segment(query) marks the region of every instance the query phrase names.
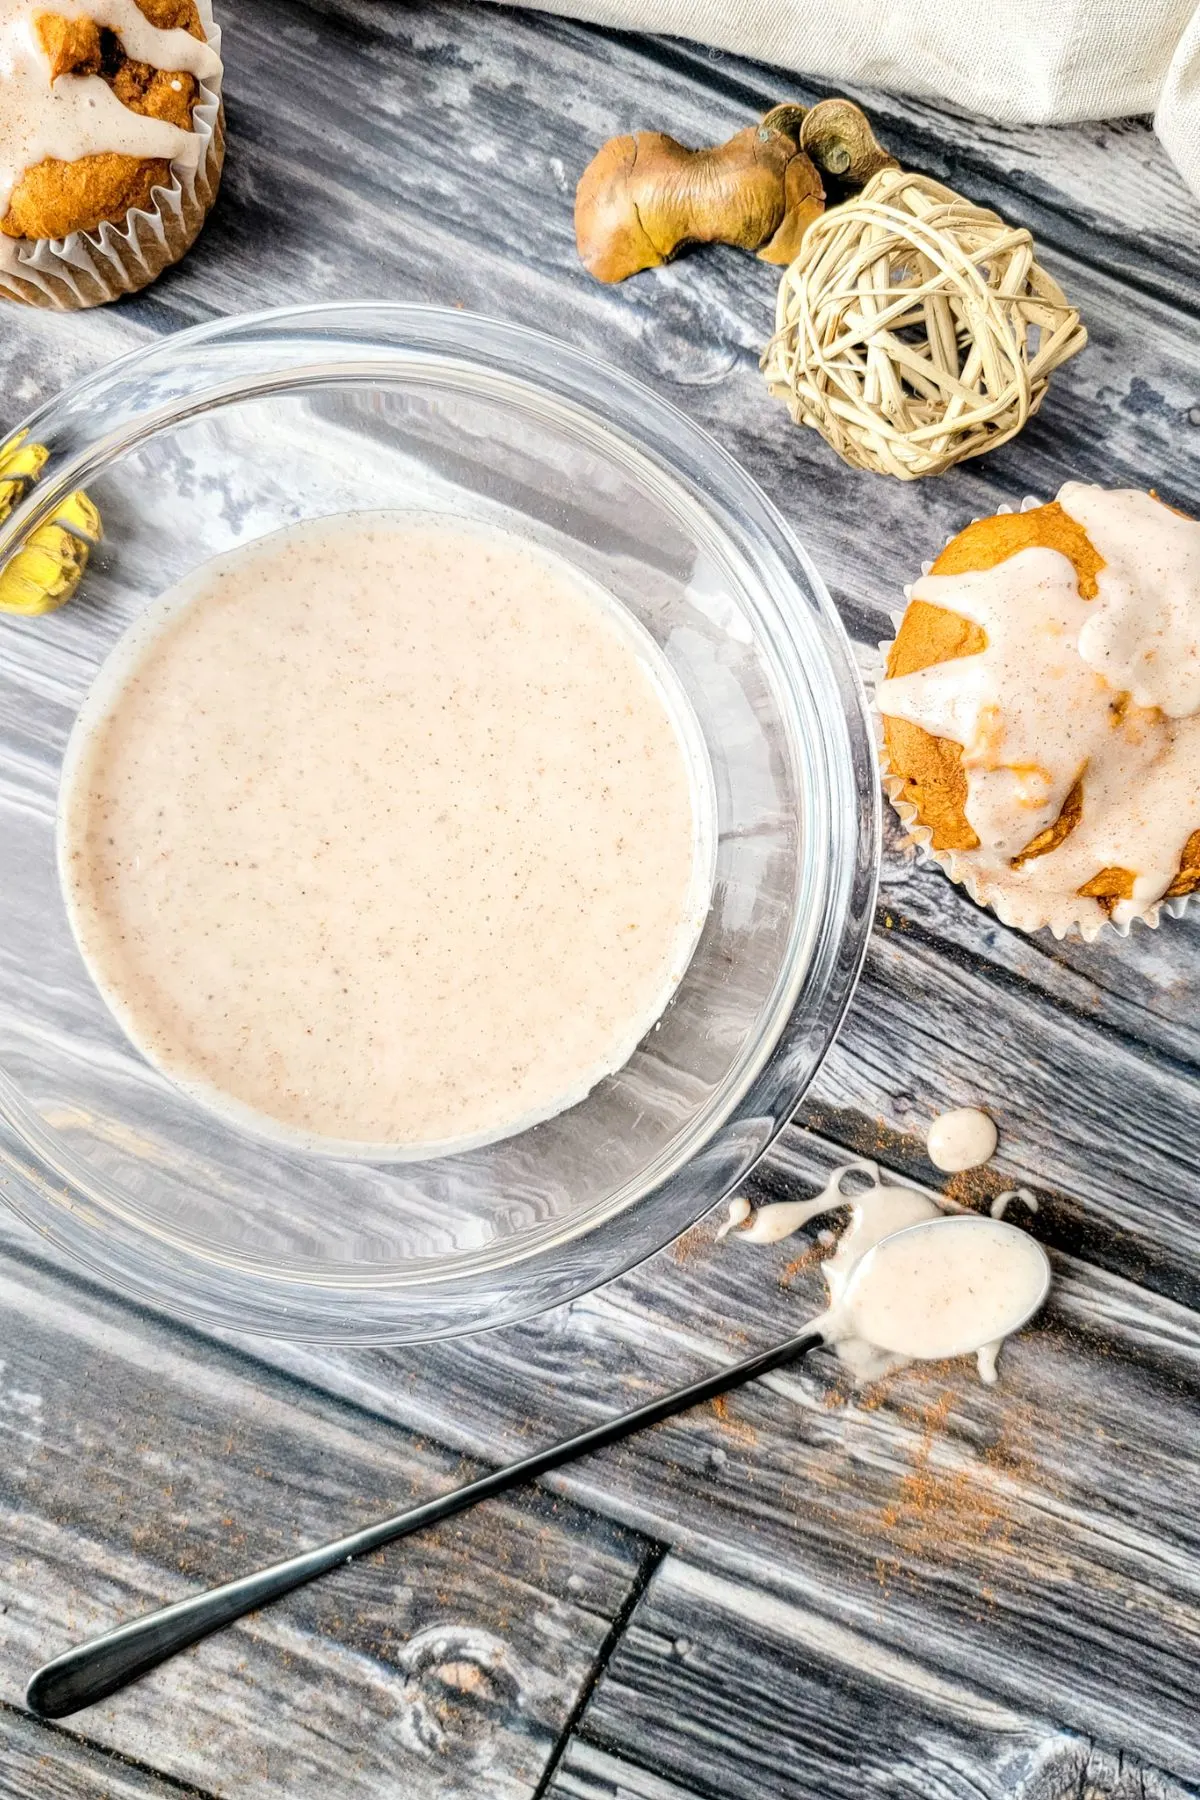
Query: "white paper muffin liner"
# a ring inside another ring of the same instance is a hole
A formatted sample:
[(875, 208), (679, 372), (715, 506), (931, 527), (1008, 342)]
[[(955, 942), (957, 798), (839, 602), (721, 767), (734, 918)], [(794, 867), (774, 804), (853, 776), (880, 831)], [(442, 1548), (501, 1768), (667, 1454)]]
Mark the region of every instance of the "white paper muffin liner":
[[(58, 240), (13, 239), (0, 234), (0, 296), (29, 305), (61, 310), (78, 310), (106, 303), (145, 287), (186, 252), (196, 238), (216, 197), (224, 156), (224, 121), (220, 73), (200, 80), (192, 120), (193, 131), (201, 140), (200, 156), (194, 169), (172, 162), (170, 183), (153, 189), (154, 210), (132, 209), (120, 225), (105, 222), (93, 231), (72, 233)], [(208, 44), (220, 55), (221, 33), (213, 17), (211, 0), (195, 0)]]
[[(891, 770), (884, 735), (884, 723), (875, 698), (878, 681), (885, 676), (887, 661), (895, 641), (895, 636), (878, 644), (879, 663), (870, 674), (872, 720), (884, 791), (921, 859), (935, 862), (952, 881), (964, 888), (974, 901), (992, 911), (1003, 923), (1027, 933), (1046, 928), (1059, 940), (1075, 935), (1090, 943), (1107, 933), (1126, 938), (1135, 920), (1115, 924), (1096, 901), (1078, 895), (1048, 917), (1033, 895), (1026, 896), (980, 874), (969, 853), (934, 848), (931, 829), (919, 820), (915, 806), (904, 798), (904, 780)], [(1177, 919), (1184, 915), (1193, 896), (1188, 895), (1159, 900), (1136, 918), (1153, 930), (1164, 915)], [(1020, 505), (1023, 512), (1046, 503), (1028, 496)], [(890, 614), (894, 630), (898, 632), (906, 607)], [(1014, 510), (1002, 504), (997, 510), (1001, 514)], [(904, 588), (906, 603), (911, 597), (911, 586)], [(924, 564), (922, 574), (928, 574), (933, 563)]]

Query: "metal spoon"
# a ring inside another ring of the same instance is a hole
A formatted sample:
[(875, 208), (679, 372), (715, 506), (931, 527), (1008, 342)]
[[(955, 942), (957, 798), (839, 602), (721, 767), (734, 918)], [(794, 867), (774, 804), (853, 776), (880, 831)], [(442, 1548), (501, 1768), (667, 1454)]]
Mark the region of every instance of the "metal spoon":
[[(31, 1710), (46, 1718), (63, 1718), (107, 1697), (206, 1636), (340, 1566), (613, 1443), (800, 1358), (827, 1340), (827, 1314), (787, 1341), (403, 1513), (200, 1594), (156, 1610), (74, 1648), (35, 1672), (25, 1697)], [(854, 1268), (839, 1310), (843, 1314), (856, 1289), (867, 1284), (881, 1257), (902, 1238), (969, 1229), (973, 1216), (958, 1215), (912, 1225), (881, 1240)], [(1049, 1291), (1051, 1272), (1044, 1250), (1015, 1227), (979, 1216), (973, 1224), (994, 1234), (1011, 1234), (1037, 1250), (1044, 1265), (1044, 1279), (1035, 1299), (1030, 1295), (1019, 1316), (989, 1325), (989, 1338), (999, 1339), (1017, 1330), (1039, 1309)], [(980, 1346), (963, 1345), (964, 1354)]]

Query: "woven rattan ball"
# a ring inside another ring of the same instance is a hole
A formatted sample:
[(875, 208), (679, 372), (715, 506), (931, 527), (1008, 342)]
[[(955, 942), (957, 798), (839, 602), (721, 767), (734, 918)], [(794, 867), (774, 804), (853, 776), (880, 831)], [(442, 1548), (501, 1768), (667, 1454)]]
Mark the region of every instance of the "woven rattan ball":
[(1051, 371), (1085, 345), (1087, 333), (1059, 287), (1036, 262), (1030, 234), (927, 178), (888, 167), (872, 178), (859, 195), (814, 220), (805, 233), (800, 253), (783, 275), (777, 302), (776, 331), (762, 359), (770, 390), (784, 398), (796, 421), (814, 426), (849, 465), (909, 479), (940, 473), (961, 460), (981, 454), (1015, 435), (1041, 403)]

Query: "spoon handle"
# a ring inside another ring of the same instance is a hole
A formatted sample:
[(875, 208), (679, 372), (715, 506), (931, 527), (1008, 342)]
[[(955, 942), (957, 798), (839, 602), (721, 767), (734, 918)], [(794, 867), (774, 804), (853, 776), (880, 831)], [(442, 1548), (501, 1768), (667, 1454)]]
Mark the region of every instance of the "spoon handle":
[(63, 1718), (107, 1697), (202, 1638), (340, 1566), (530, 1480), (730, 1390), (802, 1356), (824, 1340), (812, 1327), (798, 1336), (407, 1511), (326, 1544), (145, 1615), (78, 1646), (40, 1668), (30, 1680), (25, 1697), (32, 1711), (46, 1718)]

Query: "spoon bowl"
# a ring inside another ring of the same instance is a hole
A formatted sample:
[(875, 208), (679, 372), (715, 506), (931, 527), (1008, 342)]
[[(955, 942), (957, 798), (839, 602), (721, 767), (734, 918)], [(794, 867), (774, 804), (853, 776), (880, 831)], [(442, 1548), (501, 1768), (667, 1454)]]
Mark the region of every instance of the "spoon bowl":
[(881, 1350), (916, 1360), (941, 1360), (975, 1353), (1010, 1336), (1030, 1320), (1043, 1305), (1051, 1287), (1052, 1269), (1044, 1248), (1026, 1232), (1002, 1220), (983, 1215), (964, 1214), (924, 1220), (891, 1233), (866, 1252), (853, 1269), (842, 1301), (822, 1327), (827, 1341), (836, 1342), (838, 1335), (852, 1335)]

